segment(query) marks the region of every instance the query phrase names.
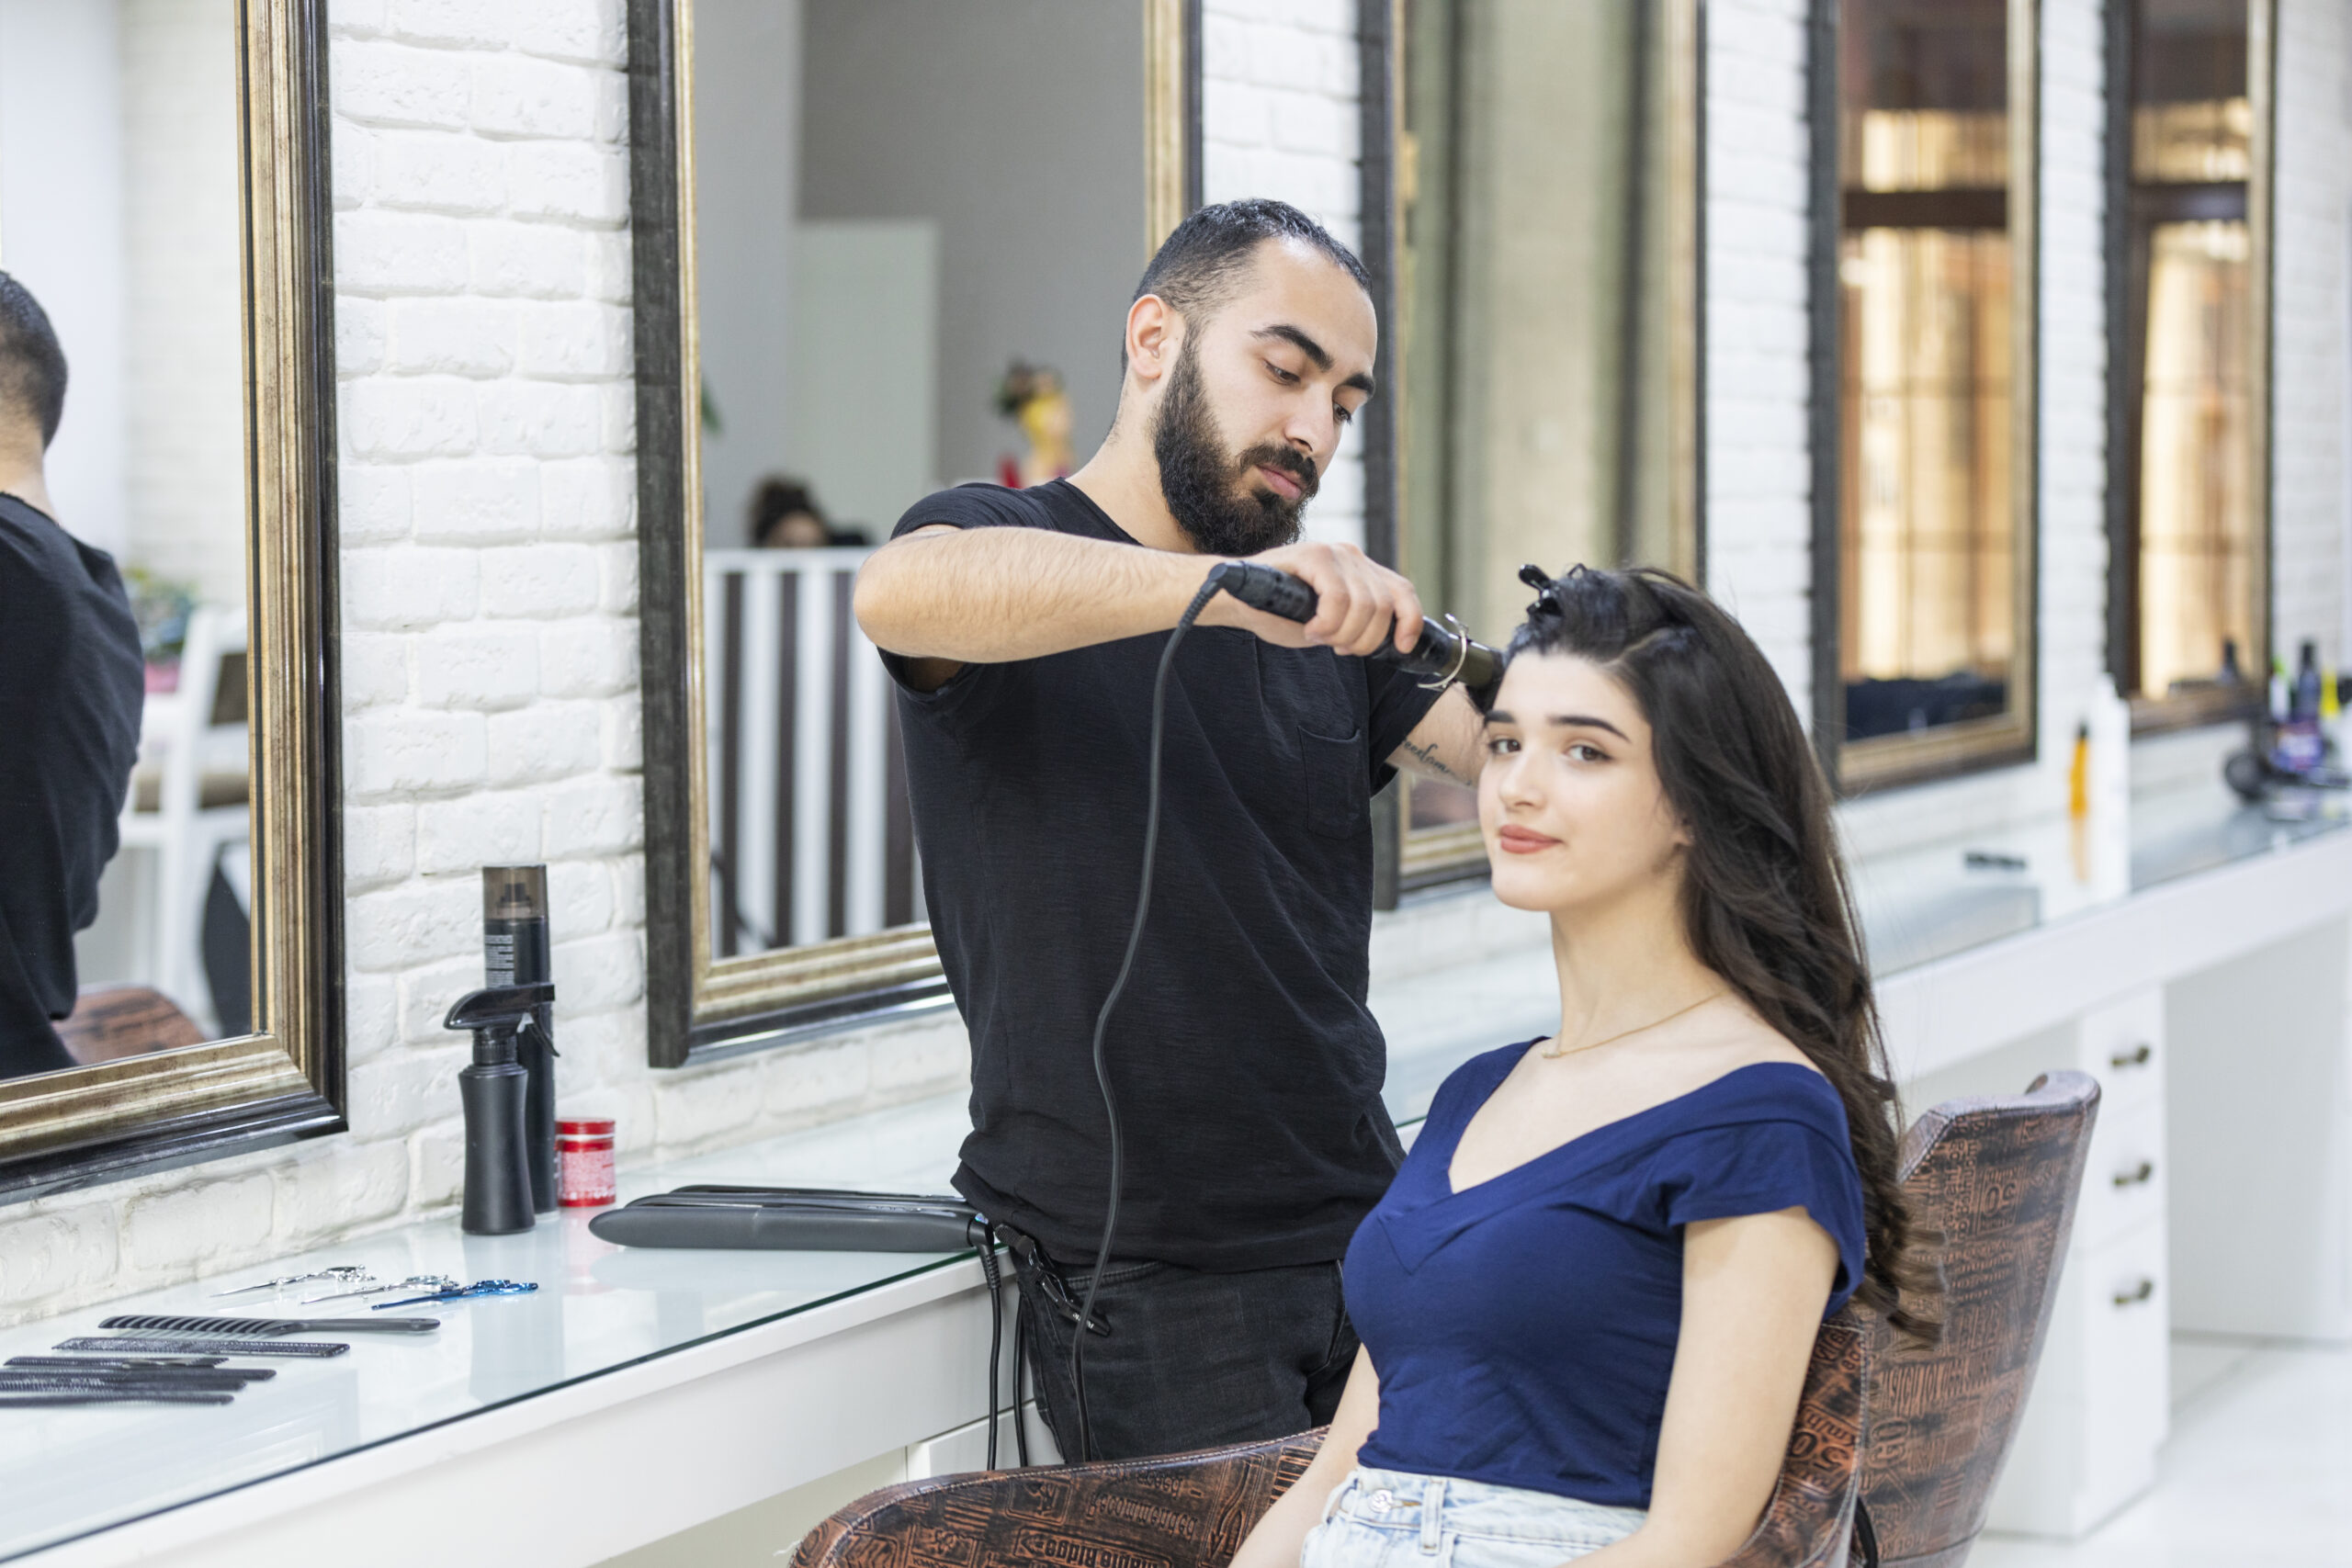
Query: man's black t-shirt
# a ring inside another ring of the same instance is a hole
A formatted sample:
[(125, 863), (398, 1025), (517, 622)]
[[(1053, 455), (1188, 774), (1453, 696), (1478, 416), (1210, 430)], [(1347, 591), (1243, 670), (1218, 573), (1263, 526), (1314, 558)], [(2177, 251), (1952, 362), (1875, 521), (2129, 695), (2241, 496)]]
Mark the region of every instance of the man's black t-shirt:
[[(1152, 907), (1134, 971), (1107, 1035), (1106, 1056), (1125, 1139), (1118, 1256), (1227, 1271), (1336, 1259), (1392, 1178), (1401, 1151), (1381, 1100), (1385, 1045), (1366, 1004), (1372, 873), (1371, 796), (1434, 696), (1386, 662), (1276, 647), (1238, 628), (1194, 627), (1178, 651), (1167, 694), (1162, 812)], [(1062, 1259), (1091, 1259), (1098, 1244), (1108, 1179), (1107, 1126), (1089, 1054), (1095, 1018), (1120, 963), (1136, 899), (1146, 813), (1151, 688), (1165, 633), (1027, 660), (967, 667), (932, 694), (907, 687), (903, 662), (885, 655), (895, 675), (929, 914), (946, 974), (972, 1036), (972, 1124), (956, 1186), (985, 1213), (1031, 1233)], [(1131, 546), (1135, 542), (1075, 486), (1058, 480), (1023, 491), (973, 484), (931, 496), (908, 512), (895, 534), (937, 524), (1040, 527)]]
[(118, 824), (137, 751), (143, 695), (141, 647), (124, 588), (110, 556), (74, 538), (46, 515), (14, 497), (0, 493), (0, 1078), (73, 1066), (50, 1021), (72, 1012), (77, 990), (73, 935), (96, 919), (99, 875), (118, 847)]

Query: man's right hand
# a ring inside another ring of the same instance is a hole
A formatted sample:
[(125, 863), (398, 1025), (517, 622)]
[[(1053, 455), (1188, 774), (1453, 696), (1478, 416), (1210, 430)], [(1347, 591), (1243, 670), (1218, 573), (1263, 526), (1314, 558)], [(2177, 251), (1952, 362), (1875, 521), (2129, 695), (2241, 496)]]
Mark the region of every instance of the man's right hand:
[[(1241, 627), (1272, 643), (1290, 647), (1325, 646), (1347, 656), (1368, 657), (1392, 642), (1399, 652), (1409, 650), (1419, 637), (1424, 612), (1412, 583), (1400, 574), (1377, 563), (1353, 545), (1304, 541), (1249, 557), (1250, 562), (1280, 570), (1306, 581), (1317, 594), (1317, 613), (1305, 626), (1251, 608), (1229, 594), (1219, 593), (1204, 608), (1200, 623)], [(1204, 560), (1203, 575), (1213, 563)]]

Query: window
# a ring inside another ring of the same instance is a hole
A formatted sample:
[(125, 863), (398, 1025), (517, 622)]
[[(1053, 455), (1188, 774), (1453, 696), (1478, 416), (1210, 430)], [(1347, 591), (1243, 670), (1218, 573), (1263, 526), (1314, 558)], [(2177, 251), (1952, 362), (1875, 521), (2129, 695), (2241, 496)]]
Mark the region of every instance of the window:
[[(1530, 592), (1517, 580), (1521, 565), (1650, 563), (1697, 575), (1697, 21), (1691, 0), (1559, 6), (1555, 0), (1404, 0), (1394, 118), (1393, 198), (1396, 232), (1387, 323), (1400, 396), (1395, 417), (1395, 554), (1433, 613), (1455, 613), (1481, 640), (1506, 638), (1522, 617)], [(1473, 790), (1414, 780), (1406, 786), (1401, 876), (1407, 886), (1484, 870)]]
[(2266, 321), (2267, 7), (2259, 0), (2132, 0), (2110, 7), (2111, 51), (2123, 75), (2110, 119), (2110, 289), (2119, 315), (2111, 372), (2110, 658), (2120, 686), (2133, 697), (2136, 728), (2165, 728), (2232, 716), (2259, 699), (2267, 656), (2267, 507), (2264, 477)]
[(1837, 175), (1834, 265), (1835, 356), (1815, 396), (1836, 411), (1835, 469), (1816, 490), (1832, 537), (1835, 588), (1816, 597), (1816, 729), (1843, 784), (1886, 783), (2019, 759), (2032, 751), (2033, 367), (2032, 6), (2024, 0), (1847, 0), (1836, 40)]

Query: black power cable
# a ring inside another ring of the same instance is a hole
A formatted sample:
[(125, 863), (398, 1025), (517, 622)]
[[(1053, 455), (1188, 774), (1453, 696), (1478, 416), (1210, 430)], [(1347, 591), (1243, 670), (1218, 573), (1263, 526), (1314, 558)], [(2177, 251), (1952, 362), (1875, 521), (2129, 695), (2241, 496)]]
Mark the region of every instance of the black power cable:
[[(1000, 1360), (1003, 1325), (1001, 1270), (995, 1253), (996, 1242), (991, 1226), (984, 1229), (976, 1248), (990, 1299), (991, 1312), (991, 1340), (988, 1371), (987, 1470), (993, 1472), (998, 1467), (998, 1424)], [(1015, 1416), (1018, 1419), (1019, 1348), (1016, 1342)], [(1023, 1462), (1026, 1463), (1024, 1442)]]
[(1114, 1096), (1107, 1074), (1104, 1048), (1108, 1023), (1129, 979), (1149, 910), (1161, 804), (1161, 757), (1164, 737), (1166, 688), (1175, 652), (1205, 604), (1224, 585), (1224, 566), (1219, 565), (1199, 589), (1168, 637), (1155, 677), (1151, 707), (1147, 812), (1141, 875), (1136, 908), (1120, 969), (1097, 1017), (1091, 1055), (1108, 1123), (1110, 1172), (1105, 1220), (1096, 1258), (1073, 1330), (1070, 1372), (1077, 1407), (1080, 1461), (1092, 1459), (1091, 1424), (1083, 1383), (1082, 1351), (1102, 1275), (1107, 1269), (1116, 1230), (1123, 1173), (1123, 1147)]

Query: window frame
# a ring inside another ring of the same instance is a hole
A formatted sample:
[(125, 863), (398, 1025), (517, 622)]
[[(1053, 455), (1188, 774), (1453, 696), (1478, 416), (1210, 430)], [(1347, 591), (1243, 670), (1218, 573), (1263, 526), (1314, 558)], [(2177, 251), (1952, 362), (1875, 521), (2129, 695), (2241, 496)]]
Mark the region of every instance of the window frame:
[(2111, 0), (2105, 8), (2106, 79), (2109, 85), (2104, 134), (2105, 268), (2109, 355), (2107, 388), (2107, 666), (2130, 705), (2134, 737), (2248, 719), (2263, 714), (2274, 640), (2275, 477), (2272, 457), (2276, 160), (2277, 40), (2276, 0), (2246, 0), (2248, 97), (2252, 121), (2249, 165), (2244, 205), (2249, 244), (2249, 460), (2258, 546), (2254, 562), (2254, 616), (2244, 686), (2179, 694), (2139, 695), (2142, 423), (2144, 395), (2146, 256), (2134, 196), (2134, 45), (2129, 0)]
[[(1705, 571), (1705, 297), (1704, 287), (1706, 2), (1697, 0), (1639, 0), (1664, 51), (1668, 276), (1668, 509), (1673, 543), (1670, 570), (1703, 586)], [(1358, 0), (1362, 67), (1361, 255), (1373, 277), (1374, 305), (1384, 326), (1376, 372), (1381, 385), (1397, 391), (1367, 404), (1364, 420), (1364, 548), (1376, 559), (1394, 568), (1400, 561), (1405, 438), (1409, 417), (1396, 322), (1404, 217), (1396, 173), (1406, 131), (1405, 0)], [(1412, 778), (1403, 775), (1375, 800), (1375, 908), (1391, 909), (1406, 893), (1482, 877), (1488, 870), (1482, 833), (1476, 822), (1418, 829), (1410, 828)]]
[(1812, 518), (1812, 728), (1817, 755), (1839, 795), (1939, 780), (2032, 761), (2039, 746), (2040, 472), (2040, 0), (2006, 0), (2008, 168), (2007, 214), (2011, 250), (2010, 343), (2010, 470), (2016, 649), (2009, 678), (2010, 707), (2000, 716), (1860, 740), (1845, 739), (1845, 685), (1842, 670), (1845, 566), (1842, 547), (1845, 489), (1842, 244), (1847, 191), (1840, 159), (1843, 112), (1840, 0), (1810, 0), (1807, 96), (1813, 135), (1808, 207)]
[[(951, 1004), (946, 981), (927, 922), (732, 957), (714, 955), (700, 515), (698, 323), (694, 286), (695, 204), (691, 73), (694, 0), (628, 0), (629, 133), (644, 767), (648, 1055), (656, 1068), (701, 1064)], [(1140, 11), (1144, 41), (1145, 227), (1137, 265), (1200, 198), (1200, 0), (1130, 0)]]

